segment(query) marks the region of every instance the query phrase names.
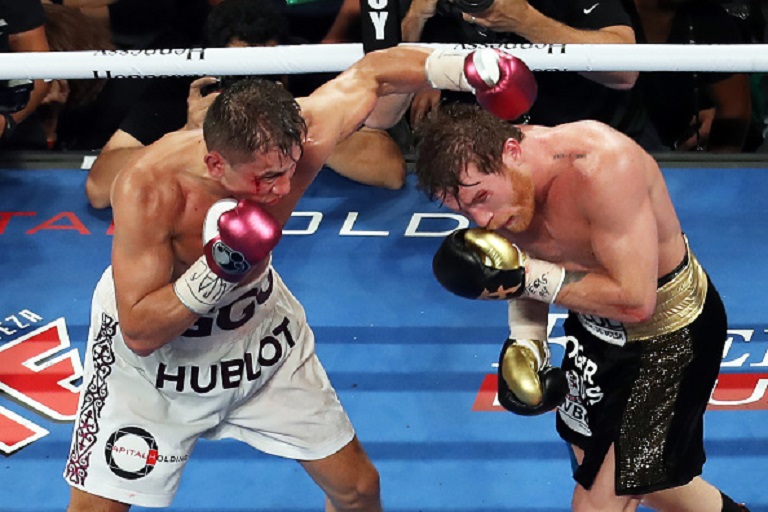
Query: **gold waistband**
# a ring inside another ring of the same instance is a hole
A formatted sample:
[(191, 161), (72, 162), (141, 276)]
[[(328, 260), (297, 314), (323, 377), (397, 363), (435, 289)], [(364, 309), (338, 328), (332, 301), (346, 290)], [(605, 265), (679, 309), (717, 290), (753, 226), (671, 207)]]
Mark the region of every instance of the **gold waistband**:
[(672, 279), (657, 290), (657, 303), (653, 314), (650, 320), (637, 324), (625, 324), (628, 340), (632, 341), (646, 339), (670, 333), (680, 329), (692, 323), (699, 315), (703, 308), (707, 292), (708, 282), (703, 268), (688, 248), (688, 264), (679, 271)]

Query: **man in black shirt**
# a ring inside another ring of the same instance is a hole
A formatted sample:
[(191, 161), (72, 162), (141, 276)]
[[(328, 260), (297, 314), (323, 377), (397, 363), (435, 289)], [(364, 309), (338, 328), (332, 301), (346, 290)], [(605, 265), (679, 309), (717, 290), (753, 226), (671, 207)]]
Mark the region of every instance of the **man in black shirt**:
[[(748, 77), (745, 73), (685, 72), (642, 72), (639, 77), (636, 88), (642, 99), (651, 121), (665, 146), (670, 149), (687, 150), (706, 150), (712, 152), (740, 152), (744, 146), (751, 118), (750, 86)], [(729, 44), (744, 43), (735, 19), (727, 13), (719, 2), (711, 0), (623, 0), (627, 11), (631, 16), (639, 44)]]
[[(18, 127), (16, 126), (33, 113), (47, 93), (50, 87), (49, 83), (42, 80), (35, 80), (33, 87), (27, 80), (2, 80), (0, 84), (0, 148), (37, 149), (44, 149), (46, 144), (42, 126), (36, 124), (34, 129), (30, 129), (26, 126)], [(0, 52), (16, 52), (49, 51), (43, 23), (44, 19), (42, 5), (39, 1), (0, 0)]]
[[(635, 37), (630, 18), (618, 0), (576, 0), (565, 2), (554, 0), (496, 0), (484, 11), (472, 14), (463, 13), (445, 0), (414, 0), (402, 23), (403, 40), (410, 41), (476, 44), (568, 43), (573, 44), (635, 44)], [(538, 96), (527, 117), (519, 121), (540, 125), (552, 126), (579, 120), (592, 119), (602, 121), (630, 136), (648, 150), (660, 149), (658, 138), (650, 126), (642, 109), (631, 90), (637, 77), (636, 72), (536, 72)], [(451, 100), (457, 97), (447, 96), (443, 99)]]

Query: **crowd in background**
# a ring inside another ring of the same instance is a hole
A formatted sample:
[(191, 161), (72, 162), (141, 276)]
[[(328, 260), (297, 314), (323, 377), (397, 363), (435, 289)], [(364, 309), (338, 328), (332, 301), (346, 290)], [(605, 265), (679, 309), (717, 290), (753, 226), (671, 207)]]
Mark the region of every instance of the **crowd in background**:
[[(0, 51), (7, 52), (250, 46), (360, 42), (360, 0), (0, 0)], [(605, 73), (537, 73), (540, 94), (530, 113), (515, 122), (552, 125), (583, 119), (598, 119), (626, 133), (649, 151), (768, 152), (767, 73), (675, 72)], [(550, 43), (707, 44), (766, 43), (766, 3), (755, 0), (495, 0), (487, 10), (470, 16), (449, 0), (400, 0), (402, 41), (482, 43)], [(104, 180), (111, 181), (118, 159), (174, 130), (198, 128), (210, 100), (207, 89), (227, 85), (227, 79), (183, 77), (154, 79), (123, 79), (0, 81), (0, 149), (93, 151), (108, 153), (111, 170)], [(430, 90), (416, 96), (402, 123), (387, 132), (363, 129), (328, 164), (354, 180), (355, 166), (380, 166), (375, 172), (364, 172), (370, 184), (395, 188), (402, 184), (411, 131), (428, 112), (450, 101), (475, 101), (470, 96)], [(307, 95), (333, 74), (268, 77), (283, 82), (295, 96)]]

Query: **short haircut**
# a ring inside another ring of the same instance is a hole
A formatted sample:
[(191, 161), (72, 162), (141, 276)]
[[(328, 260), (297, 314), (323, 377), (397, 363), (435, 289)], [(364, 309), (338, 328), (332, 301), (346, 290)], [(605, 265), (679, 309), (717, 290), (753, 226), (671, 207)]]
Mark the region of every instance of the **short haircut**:
[(417, 152), (415, 171), (419, 188), (432, 200), (438, 199), (448, 196), (458, 197), (459, 188), (467, 184), (462, 182), (462, 175), (468, 164), (474, 163), (481, 173), (490, 174), (501, 172), (502, 156), (505, 143), (510, 138), (521, 142), (523, 134), (517, 126), (496, 117), (475, 104), (453, 103), (441, 107), (428, 115), (419, 125), (416, 130)]
[(203, 126), (204, 138), (209, 151), (219, 151), (230, 164), (237, 164), (248, 160), (255, 151), (268, 151), (274, 148), (278, 149), (284, 154), (290, 156), (295, 146), (302, 147), (307, 128), (298, 104), (294, 98), (281, 84), (268, 80), (256, 78), (246, 78), (233, 84), (216, 97), (206, 114)]

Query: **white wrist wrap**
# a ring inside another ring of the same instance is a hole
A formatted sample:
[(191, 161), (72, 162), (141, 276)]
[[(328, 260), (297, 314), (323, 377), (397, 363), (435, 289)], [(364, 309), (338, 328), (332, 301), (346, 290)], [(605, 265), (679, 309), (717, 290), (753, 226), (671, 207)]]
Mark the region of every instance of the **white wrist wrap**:
[(550, 353), (547, 340), (549, 306), (537, 301), (522, 299), (513, 299), (508, 302), (508, 319), (510, 331), (510, 338), (515, 339), (517, 344), (528, 348), (535, 354), (539, 369), (549, 365), (550, 359)]
[(565, 269), (559, 265), (538, 259), (530, 258), (526, 263), (525, 289), (522, 296), (551, 304), (554, 303), (561, 288), (565, 277)]
[(510, 330), (510, 337), (516, 339), (524, 339), (547, 340), (548, 316), (549, 306), (535, 301), (523, 299), (513, 299), (508, 302), (508, 322)]
[(467, 53), (454, 50), (442, 49), (436, 49), (426, 58), (425, 71), (427, 79), (432, 87), (436, 89), (469, 92), (474, 92), (474, 88), (468, 83), (464, 71), (464, 63)]
[(213, 310), (227, 293), (237, 286), (237, 283), (232, 283), (224, 280), (215, 274), (208, 265), (204, 254), (191, 265), (187, 271), (175, 281), (173, 286), (178, 299), (190, 310), (199, 315), (205, 315)]

